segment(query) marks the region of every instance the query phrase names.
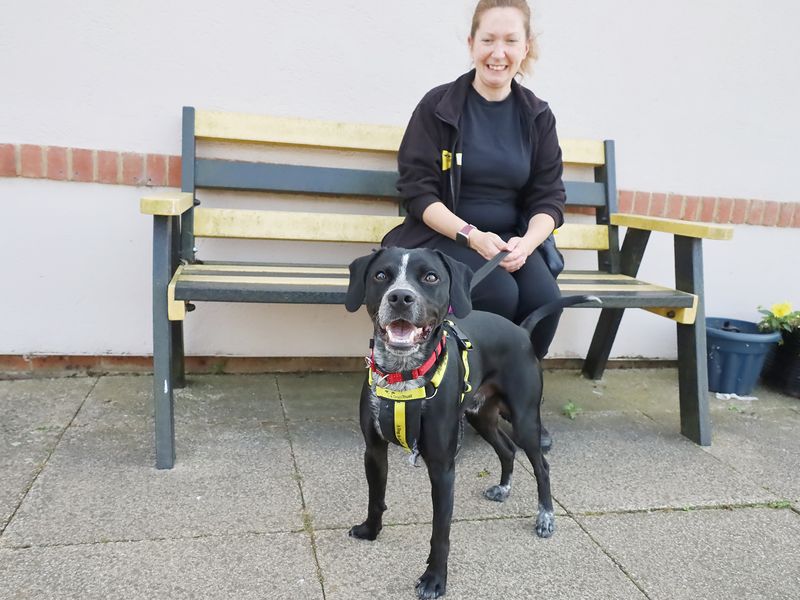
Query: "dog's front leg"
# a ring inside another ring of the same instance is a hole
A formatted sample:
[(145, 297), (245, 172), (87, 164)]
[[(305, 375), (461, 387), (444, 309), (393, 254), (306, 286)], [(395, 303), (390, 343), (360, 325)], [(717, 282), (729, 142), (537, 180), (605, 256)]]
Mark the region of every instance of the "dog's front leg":
[(368, 515), (366, 521), (351, 528), (349, 536), (361, 539), (375, 540), (382, 527), (382, 514), (386, 510), (385, 499), (385, 494), (388, 468), (387, 453), (388, 444), (384, 441), (377, 439), (367, 441), (367, 446), (364, 457), (365, 471), (369, 489)]
[(419, 598), (426, 600), (440, 597), (446, 593), (447, 571), (447, 565), (449, 553), (449, 540), (454, 498), (454, 482), (455, 472), (453, 459), (447, 461), (428, 461), (427, 465), (431, 486), (431, 491), (433, 507), (433, 518), (430, 554), (428, 558), (428, 567), (417, 583), (416, 590)]

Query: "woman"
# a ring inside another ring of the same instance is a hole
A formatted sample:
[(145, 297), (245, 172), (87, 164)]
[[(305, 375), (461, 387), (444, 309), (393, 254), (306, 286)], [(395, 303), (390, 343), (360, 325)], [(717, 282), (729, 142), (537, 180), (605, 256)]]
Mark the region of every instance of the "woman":
[[(519, 324), (532, 310), (560, 297), (558, 286), (538, 247), (562, 223), (565, 194), (562, 178), (562, 163), (553, 114), (547, 104), (515, 81), (515, 76), (527, 70), (537, 55), (530, 25), (530, 10), (525, 0), (480, 0), (475, 9), (468, 43), (474, 69), (450, 83), (434, 88), (423, 97), (412, 115), (398, 154), (399, 188), (408, 214), (403, 224), (389, 232), (383, 240), (383, 246), (435, 248), (476, 269), (501, 251), (510, 253), (473, 292), (473, 308), (498, 313)], [(540, 359), (546, 354), (560, 319), (560, 313), (542, 321), (534, 334), (534, 350)]]

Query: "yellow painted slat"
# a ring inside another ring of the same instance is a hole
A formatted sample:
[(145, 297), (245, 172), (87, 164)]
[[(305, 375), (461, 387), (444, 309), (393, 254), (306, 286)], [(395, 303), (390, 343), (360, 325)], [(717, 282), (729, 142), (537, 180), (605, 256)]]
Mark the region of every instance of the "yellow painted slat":
[(733, 226), (691, 222), (671, 219), (619, 213), (611, 215), (611, 223), (620, 226), (669, 233), (690, 237), (718, 240), (728, 240), (733, 238)]
[(620, 274), (612, 274), (600, 272), (594, 273), (573, 273), (566, 271), (559, 274), (558, 279), (571, 280), (635, 280), (632, 277)]
[(195, 137), (215, 140), (257, 142), (356, 150), (387, 151), (394, 152), (399, 148), (404, 129), (396, 126), (357, 124), (328, 121), (197, 110), (195, 114)]
[(175, 288), (177, 281), (180, 278), (184, 265), (179, 265), (168, 286), (168, 319), (171, 321), (180, 321), (185, 319), (186, 312), (185, 307), (185, 301), (175, 301)]
[(194, 231), (197, 237), (212, 237), (254, 239), (379, 243), (387, 231), (403, 221), (401, 217), (281, 211), (238, 210), (229, 209), (195, 209)]
[(186, 274), (196, 273), (201, 274), (207, 271), (223, 271), (233, 273), (237, 272), (250, 273), (280, 273), (313, 274), (349, 275), (349, 269), (345, 267), (305, 267), (257, 265), (240, 265), (222, 264), (220, 265), (208, 264), (185, 265), (183, 272)]
[[(397, 152), (404, 133), (404, 128), (397, 126), (345, 123), (331, 121), (201, 110), (195, 110), (195, 136), (201, 139), (283, 144), (336, 149)], [(602, 141), (594, 140), (565, 139), (560, 141), (564, 163), (595, 166), (605, 164), (605, 153)]]
[(694, 324), (696, 320), (698, 301), (698, 296), (693, 294), (693, 306), (685, 308), (644, 308), (649, 312), (668, 318), (682, 324), (689, 325)]
[(557, 246), (562, 249), (582, 249), (605, 250), (609, 249), (608, 232), (608, 227), (604, 225), (580, 224), (565, 224), (556, 231), (555, 236)]
[(578, 165), (597, 166), (605, 164), (605, 153), (604, 142), (600, 140), (560, 139), (560, 144), (562, 151), (562, 159), (564, 163)]
[(183, 275), (179, 278), (179, 282), (213, 283), (224, 284), (245, 284), (293, 286), (335, 286), (340, 287), (348, 283), (348, 279), (344, 277), (331, 277), (327, 278), (323, 277), (259, 277), (237, 276), (212, 276), (190, 275)]
[(193, 196), (191, 193), (179, 192), (149, 196), (145, 196), (140, 199), (140, 212), (144, 214), (164, 216), (176, 216), (181, 214), (190, 208), (193, 202)]

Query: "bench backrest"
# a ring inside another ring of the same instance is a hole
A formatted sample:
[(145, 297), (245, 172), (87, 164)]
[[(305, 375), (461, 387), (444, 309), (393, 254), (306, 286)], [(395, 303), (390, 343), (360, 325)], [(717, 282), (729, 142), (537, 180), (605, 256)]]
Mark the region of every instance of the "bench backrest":
[[(404, 131), (401, 127), (353, 124), (198, 110), (192, 107), (183, 107), (182, 191), (194, 194), (201, 189), (300, 194), (335, 200), (344, 197), (398, 201), (396, 169), (378, 170), (359, 168), (364, 153), (379, 153), (391, 158), (397, 153)], [(385, 233), (402, 220), (400, 208), (391, 215), (381, 216), (283, 210), (246, 210), (235, 208), (204, 208), (195, 198), (195, 205), (183, 215), (181, 223), (181, 258), (194, 263), (194, 237), (379, 243)], [(618, 243), (616, 227), (609, 225), (610, 215), (616, 212), (616, 191), (613, 141), (561, 140), (564, 164), (593, 169), (593, 181), (565, 180), (568, 205), (594, 208), (597, 225), (566, 225), (557, 232), (558, 247), (569, 249), (597, 250), (600, 270), (618, 271)], [(252, 144), (330, 150), (351, 155), (346, 166), (329, 167), (198, 157), (197, 142)]]

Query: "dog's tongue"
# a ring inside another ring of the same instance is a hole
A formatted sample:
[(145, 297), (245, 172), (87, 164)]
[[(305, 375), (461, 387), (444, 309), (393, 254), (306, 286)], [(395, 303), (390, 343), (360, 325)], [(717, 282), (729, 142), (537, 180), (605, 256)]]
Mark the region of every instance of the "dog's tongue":
[(387, 325), (386, 329), (388, 340), (391, 344), (398, 345), (410, 345), (414, 343), (416, 338), (422, 332), (422, 328), (417, 328), (407, 321), (402, 320), (398, 320)]

